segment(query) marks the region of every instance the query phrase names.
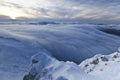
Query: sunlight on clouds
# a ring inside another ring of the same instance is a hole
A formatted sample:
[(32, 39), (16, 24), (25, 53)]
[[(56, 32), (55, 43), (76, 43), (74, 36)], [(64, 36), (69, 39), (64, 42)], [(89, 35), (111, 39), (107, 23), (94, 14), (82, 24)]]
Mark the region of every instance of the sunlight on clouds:
[[(34, 19), (33, 18), (39, 19), (43, 18), (48, 19), (48, 18), (53, 19), (74, 19), (78, 20), (84, 19), (98, 20), (96, 19), (103, 20), (103, 19), (110, 20), (120, 20), (120, 14), (119, 16), (120, 10), (119, 11), (120, 6), (119, 5), (120, 1), (113, 1), (101, 0), (103, 1), (97, 0), (99, 1), (90, 0), (86, 1), (82, 0), (0, 0), (0, 15), (3, 15), (8, 16), (12, 19), (15, 19), (21, 17)], [(3, 4), (5, 5), (2, 5)]]
[[(41, 0), (35, 0), (37, 1), (31, 0), (32, 1), (26, 0), (15, 0), (17, 1), (11, 0), (4, 0), (4, 1), (0, 0), (0, 2), (2, 1), (2, 3), (0, 3), (0, 14), (1, 15), (7, 16), (11, 18), (11, 19), (15, 19), (20, 17), (29, 18), (53, 18), (51, 16), (47, 15), (43, 12), (42, 11), (45, 11), (41, 9), (48, 8), (49, 6), (53, 6), (52, 5), (49, 1)], [(40, 9), (41, 11), (39, 11)]]
[(4, 15), (10, 17), (11, 19), (15, 19), (20, 16), (22, 15), (18, 13), (19, 12), (14, 9), (12, 9), (8, 7), (1, 7), (0, 10), (0, 15)]
[(15, 19), (19, 17), (20, 17), (29, 16), (23, 12), (23, 11), (19, 9), (19, 10), (13, 7), (1, 6), (0, 7), (0, 15), (4, 15), (10, 17), (11, 19)]
[(28, 18), (32, 18), (36, 17), (34, 14), (35, 11), (32, 11), (28, 9), (25, 9), (13, 7), (4, 6), (0, 6), (0, 15), (2, 15), (10, 17), (12, 19), (16, 19), (20, 17)]

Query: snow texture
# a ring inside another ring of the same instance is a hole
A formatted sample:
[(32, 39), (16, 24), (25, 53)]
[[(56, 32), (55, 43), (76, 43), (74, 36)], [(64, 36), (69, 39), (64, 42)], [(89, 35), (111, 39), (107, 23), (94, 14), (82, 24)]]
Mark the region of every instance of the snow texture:
[[(84, 61), (79, 65), (81, 69), (85, 70), (84, 71), (90, 75), (95, 76), (99, 78), (101, 78), (101, 80), (119, 80), (120, 78), (120, 66), (119, 68), (120, 64), (120, 49), (118, 49), (118, 51), (113, 53), (109, 55), (97, 55), (91, 58)], [(97, 64), (95, 62), (96, 60)]]
[(78, 65), (72, 62), (66, 61), (68, 62), (65, 62), (59, 61), (54, 58), (53, 58), (47, 54), (43, 52), (42, 52), (38, 53), (39, 54), (33, 56), (31, 62), (32, 62), (30, 70), (28, 74), (26, 75), (25, 76), (23, 80), (31, 80), (29, 79), (36, 80), (95, 80), (98, 78), (90, 75), (89, 75), (86, 73), (81, 69), (80, 68)]
[[(113, 53), (109, 55), (102, 55), (100, 54), (93, 57), (82, 62), (79, 66), (76, 64), (72, 62), (66, 61), (68, 62), (64, 62), (56, 60), (56, 59), (49, 55), (43, 52), (38, 53), (38, 54), (33, 56), (31, 61), (32, 63), (31, 62), (31, 67), (29, 71), (29, 74), (25, 75), (25, 77), (32, 76), (30, 75), (34, 76), (33, 79), (34, 80), (119, 80), (120, 78), (120, 67), (119, 69), (120, 63), (119, 65), (120, 61), (120, 49), (118, 49), (118, 51)], [(28, 80), (32, 78), (29, 77), (29, 79), (25, 79), (24, 77), (24, 80)]]

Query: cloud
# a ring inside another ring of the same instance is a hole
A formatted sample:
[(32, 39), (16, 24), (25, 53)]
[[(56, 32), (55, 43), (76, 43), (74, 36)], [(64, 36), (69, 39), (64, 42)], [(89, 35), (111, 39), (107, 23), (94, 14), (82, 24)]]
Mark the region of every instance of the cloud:
[(0, 15), (0, 20), (8, 20), (9, 18), (9, 16)]
[[(19, 0), (15, 1), (11, 0), (7, 1), (9, 0), (4, 0), (0, 6), (3, 6), (4, 3), (4, 6), (8, 7), (12, 7), (12, 10), (17, 9), (19, 13), (19, 11), (20, 11), (22, 15), (18, 15), (18, 17), (25, 17), (36, 18), (40, 19), (43, 18), (48, 19), (46, 18), (51, 19), (74, 19), (79, 20), (83, 19), (94, 20), (99, 20), (97, 21), (101, 20), (112, 21), (110, 20), (117, 21), (115, 20), (120, 21), (120, 9), (119, 11), (120, 7), (120, 1), (118, 0), (86, 0), (88, 1), (82, 0), (30, 0), (32, 1), (26, 0)], [(8, 14), (7, 16), (9, 16)]]

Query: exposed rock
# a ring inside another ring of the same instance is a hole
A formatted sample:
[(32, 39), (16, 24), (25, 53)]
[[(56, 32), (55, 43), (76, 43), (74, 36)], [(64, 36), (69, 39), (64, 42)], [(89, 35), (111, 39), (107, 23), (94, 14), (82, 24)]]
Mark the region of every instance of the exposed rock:
[(86, 64), (85, 67), (88, 67), (90, 65)]
[(24, 80), (34, 80), (35, 76), (34, 76), (29, 73), (29, 74), (24, 76), (23, 79)]
[(104, 61), (108, 61), (108, 59), (104, 56), (100, 58), (102, 59), (100, 60)]
[(38, 61), (34, 59), (32, 60), (32, 64), (38, 63)]
[(92, 64), (96, 64), (95, 65), (99, 63), (99, 59), (98, 58), (94, 60), (90, 63)]

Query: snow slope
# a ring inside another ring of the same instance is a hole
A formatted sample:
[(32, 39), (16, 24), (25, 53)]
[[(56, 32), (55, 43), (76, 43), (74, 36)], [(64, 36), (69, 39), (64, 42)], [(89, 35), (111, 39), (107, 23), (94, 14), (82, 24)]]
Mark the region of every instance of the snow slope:
[(25, 25), (19, 24), (5, 24), (1, 25), (0, 26), (0, 78), (3, 80), (21, 80), (27, 70), (29, 66), (29, 63), (30, 57), (41, 51), (46, 52), (50, 54), (57, 59), (61, 61), (73, 61), (77, 63), (79, 63), (86, 58), (94, 56), (96, 54), (100, 54), (98, 53), (104, 54), (108, 54), (115, 51), (119, 47), (120, 43), (120, 37), (114, 35), (108, 34), (103, 32), (98, 29), (99, 26), (97, 25), (81, 24), (63, 24), (57, 25), (59, 24), (51, 25), (53, 24), (45, 25), (33, 25), (23, 24)]
[(81, 68), (90, 75), (95, 76), (99, 78), (99, 77), (103, 80), (120, 80), (120, 66), (119, 68), (120, 64), (120, 50), (117, 52), (113, 53), (109, 55), (97, 55), (92, 58), (88, 59), (84, 61), (79, 65), (80, 67)]
[[(31, 61), (32, 63), (31, 62), (31, 67), (29, 72), (28, 74), (24, 76), (23, 80), (98, 80), (97, 77), (96, 77), (89, 75), (82, 70), (80, 68), (78, 65), (72, 62), (65, 62), (59, 61), (43, 52), (39, 52), (38, 54), (33, 56)], [(98, 79), (100, 80), (100, 78)]]
[(33, 56), (31, 60), (32, 64), (31, 62), (31, 67), (28, 74), (24, 76), (24, 79), (22, 80), (31, 80), (29, 79), (36, 80), (120, 80), (120, 51), (116, 52), (115, 52), (109, 55), (100, 55), (100, 54), (93, 57), (82, 62), (79, 66), (78, 68), (78, 65), (72, 62), (65, 62), (59, 61), (43, 52), (39, 52), (38, 54)]

